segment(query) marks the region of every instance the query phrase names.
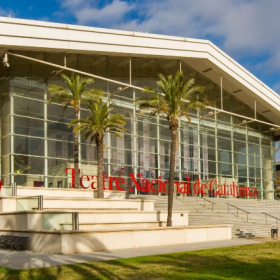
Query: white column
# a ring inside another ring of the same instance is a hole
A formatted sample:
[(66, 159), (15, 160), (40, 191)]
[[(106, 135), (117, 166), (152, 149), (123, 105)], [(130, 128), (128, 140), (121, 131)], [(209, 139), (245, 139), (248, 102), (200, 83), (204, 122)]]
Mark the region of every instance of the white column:
[[(44, 99), (44, 158), (45, 156), (44, 163), (45, 167), (44, 172), (44, 186), (47, 187), (48, 187), (48, 149), (47, 132), (48, 127), (47, 118), (47, 104), (48, 100), (47, 95), (47, 84), (45, 84)], [(67, 188), (68, 186), (68, 181), (67, 183)]]
[[(200, 110), (198, 110), (197, 113), (198, 122), (197, 125), (198, 132), (197, 133), (197, 144), (196, 142), (198, 151), (197, 153), (198, 159), (197, 158), (198, 166), (198, 173), (199, 177), (198, 177), (200, 180), (204, 177), (202, 176), (201, 175), (201, 159), (200, 146), (201, 142), (200, 135), (200, 117), (199, 119), (200, 114)], [(200, 192), (199, 194), (200, 198), (202, 196)]]
[(248, 127), (246, 123), (246, 163), (247, 183), (246, 183), (249, 188), (249, 182), (250, 184), (249, 179), (249, 153), (248, 138)]
[(264, 180), (265, 198), (271, 200), (275, 199), (274, 198), (274, 194), (273, 177), (273, 172), (272, 168), (273, 158), (274, 153), (273, 152), (273, 148), (272, 141), (270, 141), (270, 157), (264, 159), (265, 176)]
[[(112, 157), (111, 148), (111, 135), (112, 134), (108, 133), (107, 141), (108, 147), (108, 176), (111, 176), (111, 155)], [(106, 75), (107, 79), (109, 77), (108, 60), (108, 55), (106, 58)], [(110, 92), (109, 82), (107, 80), (107, 96), (109, 96)]]
[(264, 194), (263, 190), (264, 191), (263, 175), (263, 171), (264, 165), (263, 167), (263, 162), (262, 158), (263, 160), (262, 146), (261, 137), (259, 137), (259, 141), (260, 157), (260, 167), (261, 173), (260, 171), (261, 179), (261, 199), (264, 199)]
[[(235, 179), (235, 161), (234, 144), (233, 125), (232, 127), (233, 123), (233, 118), (231, 115), (231, 157), (232, 173), (232, 182), (235, 182), (236, 185), (237, 183)], [(235, 192), (234, 188), (233, 191), (234, 193), (233, 198), (236, 198)]]
[(215, 153), (216, 169), (216, 179), (218, 183), (220, 183), (219, 180), (219, 170), (218, 155), (218, 140), (217, 136), (218, 138), (217, 127), (217, 114), (215, 114)]
[[(159, 120), (159, 115), (157, 115), (157, 157), (158, 167), (157, 165), (158, 171), (158, 176), (161, 175), (161, 170), (160, 155), (161, 151), (160, 144), (160, 135)], [(161, 194), (159, 191), (158, 193), (159, 197)]]
[(10, 149), (11, 155), (10, 170), (10, 183), (13, 184), (14, 182), (14, 104), (13, 87), (13, 83), (12, 81), (9, 88), (10, 102), (10, 133), (11, 131), (10, 140)]
[(221, 96), (221, 108), (223, 111), (223, 78), (221, 74), (220, 78), (220, 82)]
[(180, 169), (179, 176), (179, 181), (181, 181), (181, 173), (182, 169), (181, 162), (181, 143), (180, 145), (181, 141), (181, 119), (179, 119), (178, 135), (178, 152), (177, 154), (179, 158), (179, 171)]
[[(134, 105), (133, 108), (133, 131), (130, 132), (133, 133), (133, 152), (132, 150), (133, 156), (133, 160), (132, 162), (134, 175), (137, 179), (138, 167), (138, 143), (137, 139), (138, 135), (136, 128), (138, 127), (137, 122), (138, 121), (136, 118), (136, 105)], [(130, 69), (129, 68), (130, 86), (132, 83), (132, 60), (130, 57), (129, 67)], [(135, 87), (134, 89), (133, 87), (133, 101), (135, 101), (136, 97)], [(135, 186), (134, 192), (136, 196), (137, 194), (137, 188)]]

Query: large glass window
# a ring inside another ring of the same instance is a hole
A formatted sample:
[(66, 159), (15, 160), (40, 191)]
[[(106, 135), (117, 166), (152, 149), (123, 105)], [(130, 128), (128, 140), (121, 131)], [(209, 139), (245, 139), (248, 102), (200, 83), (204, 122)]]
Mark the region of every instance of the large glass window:
[[(1, 174), (6, 184), (15, 181), (22, 185), (38, 186), (53, 187), (69, 187), (71, 183), (65, 172), (66, 167), (73, 168), (73, 149), (74, 143), (73, 128), (67, 127), (74, 117), (73, 107), (64, 108), (62, 104), (47, 102), (50, 96), (46, 93), (47, 85), (54, 83), (62, 85), (61, 78), (54, 73), (56, 68), (11, 57), (12, 70), (2, 72), (10, 78), (0, 80), (1, 106)], [(269, 130), (269, 126), (255, 122), (247, 123), (243, 119), (220, 112), (212, 113), (207, 110), (202, 110), (198, 113), (194, 110), (190, 110), (191, 123), (185, 117), (181, 119), (177, 142), (179, 146), (176, 156), (176, 179), (194, 181), (198, 178), (206, 182), (212, 179), (228, 182), (234, 180), (243, 185), (255, 185), (267, 192), (271, 189), (273, 164), (273, 134), (261, 133)], [(148, 97), (147, 93), (96, 78), (93, 86), (111, 94), (114, 112), (124, 115), (127, 121), (125, 134), (121, 138), (108, 134), (105, 142), (110, 145), (104, 150), (105, 170), (107, 175), (122, 176), (128, 179), (131, 172), (137, 172), (150, 179), (160, 176), (167, 180), (169, 176), (171, 141), (169, 125), (164, 115), (151, 118), (140, 113), (136, 107), (133, 98)], [(205, 86), (205, 92), (213, 102), (213, 106), (221, 108), (221, 88), (186, 64), (175, 59), (150, 58), (122, 56), (123, 57), (83, 54), (66, 54), (67, 66), (121, 82), (128, 83), (141, 87), (148, 86), (157, 87), (158, 73), (168, 74), (174, 73), (181, 67), (186, 78), (196, 77), (197, 83)], [(90, 144), (88, 140), (80, 139), (80, 165), (82, 173), (97, 173), (97, 159), (95, 143)], [(251, 117), (255, 114), (253, 110), (239, 100), (232, 94), (223, 89), (223, 105), (225, 110)], [(64, 60), (64, 53), (21, 52), (24, 54), (62, 65)], [(82, 104), (80, 114), (81, 118), (87, 117), (86, 104)]]

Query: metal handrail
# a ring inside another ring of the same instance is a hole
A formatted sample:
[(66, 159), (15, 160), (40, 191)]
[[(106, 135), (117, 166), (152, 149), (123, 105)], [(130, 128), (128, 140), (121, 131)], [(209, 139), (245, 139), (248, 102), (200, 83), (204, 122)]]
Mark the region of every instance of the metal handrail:
[(280, 221), (280, 218), (274, 216), (268, 213), (264, 212), (261, 213), (264, 214), (266, 219), (266, 225), (267, 223), (267, 216), (274, 218), (276, 220), (277, 228), (278, 226), (278, 221)]
[(79, 212), (72, 212), (72, 230), (79, 230)]
[(237, 218), (238, 216), (238, 211), (241, 211), (246, 213), (247, 215), (247, 223), (248, 221), (248, 215), (251, 213), (238, 207), (229, 203), (227, 203), (228, 207), (228, 213), (230, 213), (229, 210), (229, 206), (233, 207), (237, 209)]
[(280, 204), (280, 199), (277, 198), (277, 199), (272, 200), (264, 198), (262, 199), (258, 199), (256, 200), (260, 203), (264, 201), (265, 201), (266, 204), (268, 204), (268, 202), (272, 202), (277, 201), (279, 206)]
[(43, 211), (43, 195), (38, 195), (38, 209), (39, 211)]
[(205, 201), (210, 202), (212, 205), (212, 213), (213, 211), (213, 207), (216, 203), (213, 202), (205, 198), (201, 197), (200, 198), (204, 200), (204, 208), (205, 206)]

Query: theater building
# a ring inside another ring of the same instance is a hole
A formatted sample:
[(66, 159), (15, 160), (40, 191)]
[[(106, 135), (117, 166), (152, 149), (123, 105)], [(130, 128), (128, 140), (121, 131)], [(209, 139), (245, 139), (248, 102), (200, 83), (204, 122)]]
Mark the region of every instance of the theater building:
[[(219, 184), (225, 184), (228, 189), (233, 182), (239, 186), (253, 187), (257, 189), (257, 198), (274, 199), (274, 143), (280, 132), (280, 98), (276, 93), (209, 41), (136, 32), (132, 32), (0, 17), (0, 41), (1, 147), (1, 180), (7, 185), (14, 183), (25, 186), (52, 188), (71, 188), (71, 174), (65, 170), (73, 167), (73, 132), (67, 125), (74, 117), (73, 108), (69, 107), (64, 113), (62, 104), (49, 103), (48, 84), (61, 83), (60, 73), (69, 74), (73, 71), (95, 79), (94, 87), (104, 90), (107, 96), (111, 95), (115, 111), (126, 116), (126, 131), (121, 139), (108, 134), (105, 139), (104, 170), (106, 176), (125, 178), (124, 189), (134, 191), (135, 186), (131, 182), (131, 174), (139, 174), (150, 181), (159, 177), (163, 180), (168, 179), (169, 161), (171, 138), (168, 124), (164, 116), (150, 118), (140, 113), (134, 102), (138, 97), (149, 96), (141, 91), (144, 86), (156, 86), (158, 73), (169, 74), (182, 69), (186, 79), (195, 78), (197, 84), (203, 85), (212, 105), (204, 110), (190, 112), (191, 122), (184, 118), (180, 119), (179, 138), (179, 146), (176, 158), (175, 180), (182, 182), (189, 181), (192, 186), (197, 180), (208, 185), (214, 180)], [(88, 140), (81, 139), (80, 150), (80, 163), (81, 175), (96, 175), (97, 156), (94, 145), (90, 145)], [(82, 106), (81, 117), (87, 117), (86, 105)], [(160, 194), (157, 183), (153, 183), (155, 194)], [(87, 180), (82, 185), (90, 188), (91, 182)], [(189, 195), (196, 195), (192, 189)], [(213, 194), (208, 191), (205, 196)]]

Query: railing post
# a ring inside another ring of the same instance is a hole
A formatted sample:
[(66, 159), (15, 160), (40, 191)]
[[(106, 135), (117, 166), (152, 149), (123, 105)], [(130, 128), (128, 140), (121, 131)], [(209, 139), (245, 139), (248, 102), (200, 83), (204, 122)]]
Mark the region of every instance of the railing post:
[(72, 212), (72, 230), (79, 230), (79, 213), (77, 212)]
[(38, 195), (38, 209), (39, 211), (43, 211), (43, 195)]
[(15, 181), (12, 186), (12, 196), (17, 196), (17, 185)]

